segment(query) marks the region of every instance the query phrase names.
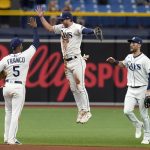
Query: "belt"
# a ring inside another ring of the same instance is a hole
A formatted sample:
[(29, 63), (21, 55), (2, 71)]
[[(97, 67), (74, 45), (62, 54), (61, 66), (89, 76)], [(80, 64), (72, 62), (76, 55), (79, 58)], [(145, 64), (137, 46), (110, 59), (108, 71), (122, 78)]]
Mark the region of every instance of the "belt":
[(73, 56), (71, 57), (63, 60), (67, 61), (70, 61), (77, 58), (77, 56)]
[(7, 79), (6, 82), (11, 83), (22, 84), (22, 81), (15, 81)]
[(128, 87), (135, 88), (139, 88), (147, 85), (142, 85), (144, 86), (136, 86), (132, 87), (134, 86), (130, 86)]

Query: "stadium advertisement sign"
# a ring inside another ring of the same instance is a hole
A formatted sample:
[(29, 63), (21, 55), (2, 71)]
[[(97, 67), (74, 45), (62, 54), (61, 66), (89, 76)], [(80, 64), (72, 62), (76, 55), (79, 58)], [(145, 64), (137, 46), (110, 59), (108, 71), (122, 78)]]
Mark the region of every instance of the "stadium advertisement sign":
[[(81, 48), (82, 50), (82, 54), (87, 54), (91, 56), (87, 61), (87, 66), (85, 76), (85, 82), (86, 86), (91, 102), (123, 102), (126, 90), (126, 83), (127, 81), (126, 76), (127, 70), (124, 68), (120, 68), (116, 66), (108, 64), (105, 60), (110, 56), (111, 56), (120, 60), (124, 59), (129, 52), (129, 44), (125, 42), (106, 41), (103, 43), (85, 40), (82, 44)], [(42, 40), (39, 48), (31, 62), (31, 66), (28, 75), (26, 85), (27, 92), (26, 93), (26, 101), (29, 102), (74, 102), (73, 96), (70, 91), (68, 82), (65, 77), (63, 61), (61, 52), (60, 48), (60, 44), (58, 40), (54, 40), (50, 42)], [(0, 46), (0, 50), (1, 58), (9, 53), (9, 42), (5, 41), (6, 42), (1, 42)], [(31, 43), (29, 42), (24, 43), (24, 49), (27, 49)], [(144, 43), (144, 52), (147, 53), (147, 49), (148, 45)], [(0, 95), (2, 101), (2, 91)], [(2, 86), (3, 81), (1, 81)]]

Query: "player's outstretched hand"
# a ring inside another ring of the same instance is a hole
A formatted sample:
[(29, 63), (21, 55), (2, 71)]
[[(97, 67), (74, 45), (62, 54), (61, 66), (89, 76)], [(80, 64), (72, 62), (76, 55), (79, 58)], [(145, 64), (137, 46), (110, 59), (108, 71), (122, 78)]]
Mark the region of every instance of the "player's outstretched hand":
[(42, 7), (38, 6), (40, 7), (36, 7), (38, 8), (34, 10), (38, 13), (36, 14), (40, 17), (43, 17), (44, 15), (44, 10), (43, 12)]
[(108, 57), (106, 61), (113, 64), (116, 60), (112, 57), (109, 57), (109, 59)]
[(103, 39), (103, 34), (102, 30), (100, 26), (96, 26), (94, 29), (94, 33), (97, 39), (99, 39), (101, 42)]
[(28, 24), (33, 28), (36, 28), (37, 26), (36, 19), (32, 17), (30, 17), (29, 20)]
[(89, 57), (89, 55), (84, 54), (83, 57), (84, 60), (87, 60)]

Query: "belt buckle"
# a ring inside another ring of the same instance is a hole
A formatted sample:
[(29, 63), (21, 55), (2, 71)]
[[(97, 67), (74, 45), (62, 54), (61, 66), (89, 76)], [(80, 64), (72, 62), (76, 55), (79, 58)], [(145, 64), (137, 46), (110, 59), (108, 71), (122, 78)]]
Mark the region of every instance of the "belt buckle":
[(76, 59), (78, 57), (76, 55), (72, 57), (72, 59)]

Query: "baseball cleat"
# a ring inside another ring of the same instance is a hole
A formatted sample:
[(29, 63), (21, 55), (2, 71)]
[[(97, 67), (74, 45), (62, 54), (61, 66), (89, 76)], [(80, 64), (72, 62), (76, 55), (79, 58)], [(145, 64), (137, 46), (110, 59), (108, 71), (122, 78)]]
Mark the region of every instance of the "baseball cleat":
[(141, 143), (142, 144), (149, 144), (150, 142), (150, 138), (148, 137), (144, 137)]
[(81, 124), (88, 122), (88, 121), (92, 116), (92, 114), (88, 111), (89, 112), (85, 112), (84, 116), (81, 118), (80, 123), (83, 123)]
[(84, 116), (85, 112), (85, 111), (82, 110), (78, 112), (76, 123), (80, 123), (81, 118)]
[(17, 140), (14, 142), (9, 142), (6, 144), (11, 145), (21, 145), (23, 144), (19, 141)]
[(4, 144), (8, 144), (8, 142), (6, 141), (4, 141)]
[(142, 134), (142, 129), (144, 125), (143, 126), (143, 121), (142, 123), (141, 121), (140, 126), (136, 127), (135, 138), (140, 138)]

